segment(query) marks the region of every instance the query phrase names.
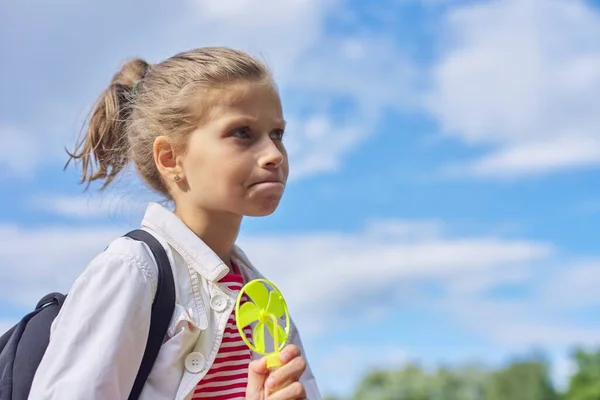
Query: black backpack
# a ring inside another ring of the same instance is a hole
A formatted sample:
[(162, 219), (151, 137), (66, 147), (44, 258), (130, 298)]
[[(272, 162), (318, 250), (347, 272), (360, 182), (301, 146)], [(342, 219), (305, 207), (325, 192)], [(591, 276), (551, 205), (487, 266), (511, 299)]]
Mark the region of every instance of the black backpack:
[[(59, 293), (50, 293), (40, 300), (34, 311), (24, 317), (21, 321), (0, 337), (0, 400), (27, 400), (35, 373), (49, 343), (50, 328), (62, 305), (66, 296)], [(128, 233), (127, 237), (144, 242), (148, 245), (158, 265), (158, 281), (156, 293), (152, 306), (149, 334), (145, 350), (139, 370), (129, 397), (130, 400), (138, 399), (146, 380), (149, 375), (164, 339), (171, 319), (175, 304), (175, 289), (173, 276), (168, 257), (162, 245), (148, 232), (139, 229)]]

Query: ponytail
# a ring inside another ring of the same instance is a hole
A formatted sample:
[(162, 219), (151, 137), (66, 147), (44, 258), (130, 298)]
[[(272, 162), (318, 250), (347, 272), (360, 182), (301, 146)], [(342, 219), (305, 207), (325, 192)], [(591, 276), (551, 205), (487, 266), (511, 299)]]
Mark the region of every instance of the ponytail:
[(117, 176), (122, 169), (126, 166), (130, 158), (130, 149), (128, 133), (134, 98), (141, 82), (149, 67), (148, 63), (139, 59), (135, 59), (126, 63), (118, 73), (114, 75), (110, 85), (99, 97), (93, 109), (85, 133), (78, 141), (73, 152), (67, 151), (69, 159), (65, 165), (65, 169), (71, 161), (80, 162), (82, 170), (81, 183), (86, 183), (86, 188), (94, 181), (104, 181), (100, 189), (105, 189)]

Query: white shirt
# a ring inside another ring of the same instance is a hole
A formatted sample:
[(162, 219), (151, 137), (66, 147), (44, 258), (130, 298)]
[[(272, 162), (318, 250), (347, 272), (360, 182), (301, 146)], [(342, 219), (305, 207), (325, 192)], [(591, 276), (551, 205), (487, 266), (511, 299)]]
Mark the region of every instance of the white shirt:
[[(35, 376), (29, 398), (34, 400), (61, 399), (112, 400), (127, 399), (138, 371), (144, 351), (150, 323), (150, 311), (157, 285), (157, 266), (146, 244), (121, 236), (113, 241), (106, 250), (93, 259), (73, 285), (61, 310), (51, 328), (50, 342)], [(191, 398), (194, 388), (207, 372), (215, 359), (226, 324), (235, 302), (235, 294), (217, 281), (230, 271), (226, 264), (172, 212), (156, 203), (150, 203), (142, 222), (142, 228), (153, 234), (165, 247), (172, 267), (176, 290), (176, 304), (167, 335), (139, 399), (144, 400), (176, 399), (181, 400)], [(247, 280), (262, 277), (236, 245), (233, 258)], [(309, 365), (301, 378), (309, 400), (322, 400)], [(300, 337), (292, 321), (289, 342), (303, 348)]]

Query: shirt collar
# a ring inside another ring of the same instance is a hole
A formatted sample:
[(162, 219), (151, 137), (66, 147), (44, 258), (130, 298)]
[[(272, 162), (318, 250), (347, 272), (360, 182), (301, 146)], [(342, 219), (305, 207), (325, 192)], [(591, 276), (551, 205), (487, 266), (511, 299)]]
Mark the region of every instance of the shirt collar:
[(206, 244), (191, 230), (174, 213), (158, 203), (150, 203), (147, 208), (146, 212), (142, 221), (142, 226), (151, 229), (165, 239), (184, 259), (189, 266), (206, 279), (210, 281), (218, 281), (229, 272), (229, 268), (210, 247)]

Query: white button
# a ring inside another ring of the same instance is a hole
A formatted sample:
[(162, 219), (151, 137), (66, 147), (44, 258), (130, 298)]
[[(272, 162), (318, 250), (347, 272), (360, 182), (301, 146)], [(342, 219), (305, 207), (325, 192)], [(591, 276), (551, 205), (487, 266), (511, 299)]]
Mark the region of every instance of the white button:
[(210, 305), (212, 309), (218, 312), (220, 312), (224, 311), (227, 307), (227, 298), (223, 295), (218, 294), (213, 297), (212, 297), (210, 301)]
[(203, 369), (205, 362), (205, 358), (201, 353), (197, 352), (192, 352), (186, 357), (185, 362), (185, 367), (187, 371), (194, 374), (199, 373)]

